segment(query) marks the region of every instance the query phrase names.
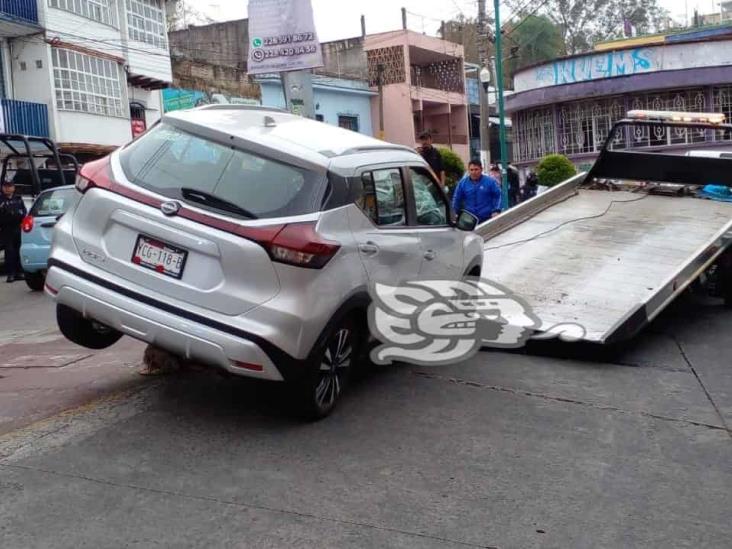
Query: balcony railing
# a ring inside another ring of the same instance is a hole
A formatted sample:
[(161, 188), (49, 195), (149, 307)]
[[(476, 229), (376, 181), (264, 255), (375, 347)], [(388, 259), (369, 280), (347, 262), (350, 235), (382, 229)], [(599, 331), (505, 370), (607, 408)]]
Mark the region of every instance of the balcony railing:
[[(441, 133), (430, 131), (434, 145), (446, 145), (450, 144), (455, 145), (467, 145), (469, 142), (469, 136), (464, 134), (455, 134), (449, 135), (447, 132)], [(418, 130), (415, 133), (415, 140), (419, 142), (419, 137), (423, 132)]]
[(7, 133), (43, 137), (50, 137), (48, 117), (48, 107), (44, 104), (13, 100), (4, 99), (0, 101), (2, 107), (4, 123), (4, 132)]
[(37, 0), (0, 0), (0, 18), (18, 20), (29, 23), (38, 24), (38, 15)]

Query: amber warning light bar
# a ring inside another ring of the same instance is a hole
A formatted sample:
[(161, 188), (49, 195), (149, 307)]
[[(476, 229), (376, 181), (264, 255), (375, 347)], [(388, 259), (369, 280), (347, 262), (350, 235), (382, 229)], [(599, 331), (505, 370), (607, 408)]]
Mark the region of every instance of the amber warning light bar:
[(630, 110), (627, 115), (627, 119), (638, 120), (651, 120), (664, 121), (701, 123), (720, 124), (724, 123), (726, 119), (723, 113), (678, 112), (672, 111), (636, 110)]

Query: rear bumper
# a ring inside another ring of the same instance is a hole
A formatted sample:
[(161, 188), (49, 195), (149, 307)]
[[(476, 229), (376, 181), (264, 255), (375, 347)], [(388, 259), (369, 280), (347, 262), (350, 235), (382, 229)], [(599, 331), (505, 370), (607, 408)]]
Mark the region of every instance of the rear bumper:
[[(138, 340), (153, 344), (183, 357), (218, 366), (233, 374), (266, 380), (281, 381), (289, 377), (296, 360), (259, 337), (230, 326), (208, 320), (175, 308), (148, 296), (134, 295), (128, 290), (97, 279), (72, 267), (51, 260), (46, 283), (56, 294), (49, 293), (56, 301)], [(237, 362), (252, 365), (257, 368), (238, 366)]]

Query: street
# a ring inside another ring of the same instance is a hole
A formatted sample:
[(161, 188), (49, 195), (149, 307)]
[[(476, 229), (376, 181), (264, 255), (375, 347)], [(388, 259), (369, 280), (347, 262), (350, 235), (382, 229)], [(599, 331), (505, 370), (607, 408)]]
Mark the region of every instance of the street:
[(716, 302), (686, 297), (670, 309), (620, 355), (589, 361), (574, 357), (567, 345), (555, 347), (550, 357), (521, 353), (483, 352), (465, 363), (447, 367), (379, 366), (358, 378), (334, 415), (318, 423), (302, 423), (290, 417), (278, 388), (196, 370), (156, 378), (138, 375), (144, 346), (127, 338), (103, 353), (75, 347), (56, 333), (52, 301), (18, 283), (1, 285), (0, 434), (0, 544), (4, 549), (35, 547), (287, 547), (725, 547), (730, 538), (729, 510), (732, 506), (732, 374), (727, 357), (732, 352), (731, 313)]

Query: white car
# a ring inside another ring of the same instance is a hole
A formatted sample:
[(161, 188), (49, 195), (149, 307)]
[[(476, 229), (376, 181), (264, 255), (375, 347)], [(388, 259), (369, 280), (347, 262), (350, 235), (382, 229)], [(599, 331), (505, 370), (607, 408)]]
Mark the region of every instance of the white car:
[(275, 110), (255, 107), (217, 105), (169, 114), (146, 134), (104, 159), (85, 165), (76, 185), (83, 198), (56, 226), (45, 290), (56, 298), (59, 328), (70, 341), (92, 348), (109, 347), (125, 334), (184, 357), (216, 365), (234, 374), (291, 383), (304, 412), (316, 418), (329, 414), (340, 395), (353, 361), (364, 352), (368, 338), (367, 313), (370, 284), (415, 279), (454, 279), (481, 273), (483, 240), (472, 232), (477, 220), (464, 211), (454, 223), (448, 200), (422, 158), (413, 150)]

